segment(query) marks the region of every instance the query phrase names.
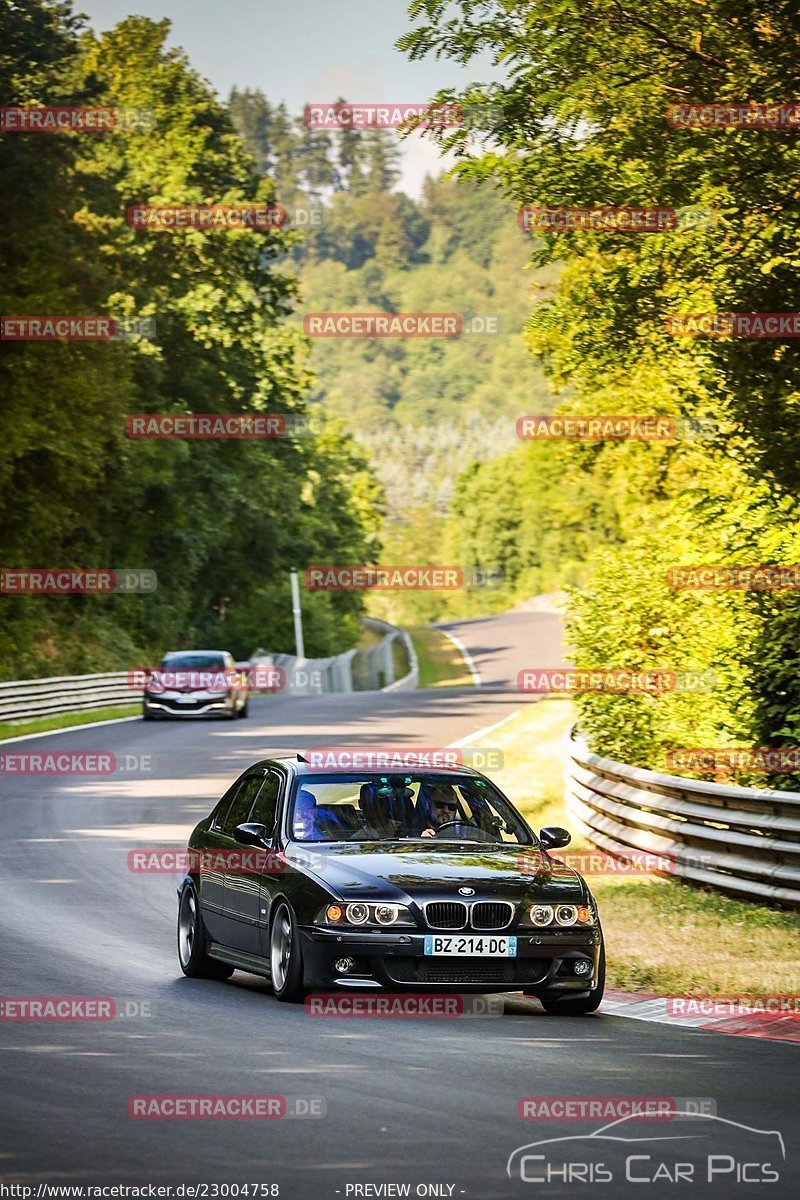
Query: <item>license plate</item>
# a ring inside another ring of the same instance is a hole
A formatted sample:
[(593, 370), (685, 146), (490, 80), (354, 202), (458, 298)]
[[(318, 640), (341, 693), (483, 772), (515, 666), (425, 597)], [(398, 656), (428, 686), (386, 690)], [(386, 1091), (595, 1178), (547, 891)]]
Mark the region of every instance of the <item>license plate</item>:
[(436, 935), (426, 935), (424, 941), (424, 954), (440, 956), (490, 956), (513, 957), (517, 956), (517, 938), (513, 936), (494, 937), (486, 936)]
[(195, 697), (191, 695), (179, 695), (175, 697), (175, 701), (179, 704), (187, 704), (195, 702)]

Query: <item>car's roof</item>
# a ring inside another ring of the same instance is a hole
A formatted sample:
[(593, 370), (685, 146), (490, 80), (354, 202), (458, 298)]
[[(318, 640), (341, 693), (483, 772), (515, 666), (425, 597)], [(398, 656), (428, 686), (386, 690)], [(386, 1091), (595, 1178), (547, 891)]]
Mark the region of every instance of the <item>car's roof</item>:
[[(347, 776), (355, 774), (417, 774), (439, 775), (443, 773), (451, 773), (455, 775), (466, 775), (476, 778), (483, 778), (480, 772), (469, 766), (461, 764), (444, 764), (440, 766), (405, 764), (390, 767), (317, 765), (300, 759), (296, 756), (283, 756), (279, 758), (261, 760), (253, 764), (250, 769), (267, 768), (275, 765), (282, 767), (299, 776), (314, 775)], [(368, 754), (370, 750), (366, 749), (363, 753)], [(413, 750), (409, 750), (408, 754), (414, 754)]]
[(218, 649), (194, 649), (175, 650), (164, 653), (163, 658), (169, 658), (178, 655), (196, 654), (215, 655), (222, 656), (230, 652)]

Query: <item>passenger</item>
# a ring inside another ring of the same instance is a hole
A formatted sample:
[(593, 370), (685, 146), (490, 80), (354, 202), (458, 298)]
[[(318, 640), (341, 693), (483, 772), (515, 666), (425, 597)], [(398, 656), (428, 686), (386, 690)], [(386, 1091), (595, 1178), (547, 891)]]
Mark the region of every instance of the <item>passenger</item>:
[(305, 840), (313, 837), (317, 831), (316, 820), (316, 799), (312, 792), (301, 788), (296, 795), (293, 819), (293, 836)]
[(293, 836), (302, 840), (316, 840), (335, 841), (344, 839), (350, 834), (340, 814), (333, 809), (318, 806), (315, 796), (306, 789), (300, 789), (296, 797), (293, 824)]

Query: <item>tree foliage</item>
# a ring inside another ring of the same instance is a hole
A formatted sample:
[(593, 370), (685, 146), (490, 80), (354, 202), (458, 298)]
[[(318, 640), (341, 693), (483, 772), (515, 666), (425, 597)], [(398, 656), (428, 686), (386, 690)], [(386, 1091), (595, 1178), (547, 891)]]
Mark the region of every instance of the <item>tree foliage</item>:
[[(17, 104), (83, 104), (152, 111), (155, 125), (95, 133), (2, 135), (7, 202), (0, 238), (2, 312), (17, 314), (97, 314), (154, 319), (156, 336), (124, 342), (18, 342), (3, 346), (2, 383), (5, 435), (0, 451), (3, 504), (2, 560), (5, 566), (147, 568), (158, 573), (158, 590), (151, 596), (4, 597), (0, 611), (0, 666), (7, 678), (140, 663), (169, 645), (192, 642), (226, 646), (242, 657), (258, 643), (292, 648), (288, 570), (315, 561), (371, 561), (380, 499), (360, 453), (347, 437), (330, 428), (323, 437), (269, 441), (132, 441), (125, 436), (125, 415), (132, 412), (304, 412), (310, 380), (305, 339), (287, 323), (297, 288), (286, 261), (294, 233), (237, 231), (142, 233), (125, 224), (128, 205), (272, 201), (276, 184), (258, 171), (227, 110), (179, 51), (165, 48), (169, 24), (132, 17), (100, 36), (84, 31), (65, 5), (42, 0), (17, 0), (6, 8), (0, 74), (5, 102)], [(309, 653), (334, 652), (355, 638), (360, 599), (344, 593), (309, 596), (306, 641)]]
[[(660, 413), (703, 420), (715, 436), (680, 439), (668, 445), (533, 446), (475, 470), (459, 486), (461, 513), (471, 508), (474, 528), (490, 530), (520, 585), (541, 569), (551, 586), (570, 575), (581, 585), (573, 595), (571, 633), (579, 665), (710, 668), (720, 680), (714, 694), (658, 699), (588, 694), (580, 700), (584, 723), (597, 749), (656, 766), (668, 746), (796, 745), (800, 704), (796, 683), (798, 608), (795, 592), (676, 593), (667, 586), (666, 568), (680, 563), (796, 563), (800, 524), (800, 353), (796, 340), (685, 339), (668, 336), (667, 317), (683, 313), (800, 311), (798, 171), (800, 148), (795, 129), (671, 127), (666, 118), (670, 105), (784, 103), (798, 96), (800, 25), (796, 3), (779, 0), (767, 10), (759, 0), (704, 0), (678, 8), (664, 0), (464, 0), (416, 0), (409, 8), (415, 26), (399, 43), (414, 59), (431, 53), (467, 64), (486, 52), (505, 68), (506, 82), (471, 86), (458, 98), (465, 106), (492, 102), (481, 137), (466, 128), (433, 133), (459, 157), (454, 173), (465, 182), (491, 183), (516, 207), (668, 206), (682, 218), (677, 229), (643, 235), (587, 230), (544, 234), (534, 245), (533, 262), (559, 269), (559, 292), (534, 307), (527, 329), (528, 343), (557, 387), (571, 391), (566, 412), (604, 414)], [(534, 539), (521, 515), (532, 507), (541, 519)], [(510, 478), (520, 482), (517, 511), (508, 510)], [(797, 778), (775, 776), (774, 786), (797, 786)], [(544, 480), (552, 487), (543, 501), (535, 495)]]

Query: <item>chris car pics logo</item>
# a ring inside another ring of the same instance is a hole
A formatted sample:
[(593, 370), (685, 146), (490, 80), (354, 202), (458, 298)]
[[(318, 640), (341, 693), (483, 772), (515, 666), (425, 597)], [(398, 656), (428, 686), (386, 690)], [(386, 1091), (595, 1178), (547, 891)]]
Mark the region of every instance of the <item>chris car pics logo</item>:
[(784, 1179), (786, 1153), (782, 1132), (750, 1127), (687, 1104), (677, 1112), (669, 1106), (663, 1113), (663, 1126), (653, 1112), (625, 1115), (590, 1132), (535, 1140), (514, 1150), (507, 1160), (508, 1177), (530, 1185), (577, 1184), (622, 1184), (659, 1185), (658, 1195), (682, 1197), (696, 1184), (718, 1184), (720, 1200), (731, 1194), (731, 1184), (774, 1184)]

